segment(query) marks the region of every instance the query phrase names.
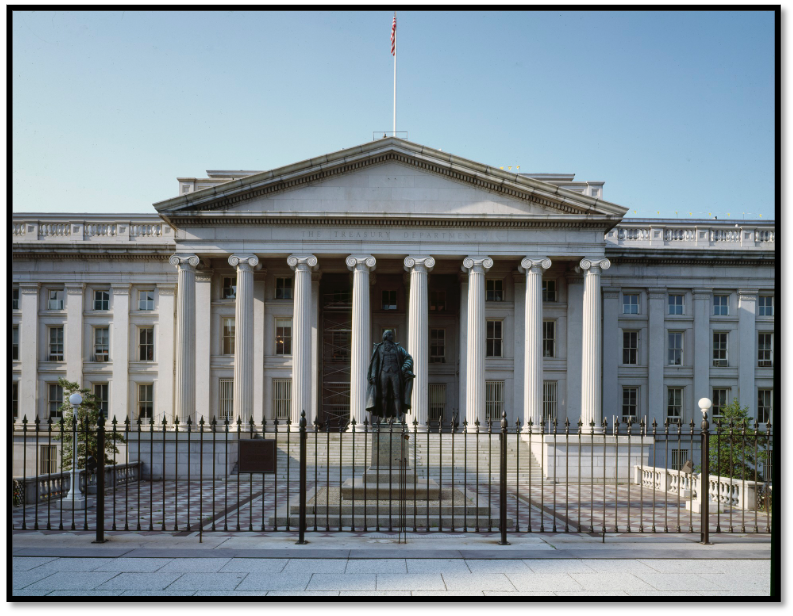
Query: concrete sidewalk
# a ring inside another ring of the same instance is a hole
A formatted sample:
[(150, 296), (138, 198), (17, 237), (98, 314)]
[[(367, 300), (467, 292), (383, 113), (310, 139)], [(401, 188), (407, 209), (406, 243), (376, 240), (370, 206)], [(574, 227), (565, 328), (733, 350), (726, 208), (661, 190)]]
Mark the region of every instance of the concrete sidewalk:
[(510, 546), (498, 546), (498, 534), (408, 534), (408, 544), (398, 544), (396, 533), (307, 533), (308, 545), (296, 545), (296, 533), (274, 533), (267, 538), (243, 533), (206, 533), (201, 544), (196, 533), (110, 533), (106, 544), (92, 544), (93, 533), (55, 532), (13, 533), (13, 596), (309, 596), (313, 595), (354, 596), (506, 595), (513, 596), (769, 596), (770, 542), (765, 537), (715, 536), (713, 545), (701, 546), (692, 535), (618, 535), (603, 537), (574, 534), (510, 536)]

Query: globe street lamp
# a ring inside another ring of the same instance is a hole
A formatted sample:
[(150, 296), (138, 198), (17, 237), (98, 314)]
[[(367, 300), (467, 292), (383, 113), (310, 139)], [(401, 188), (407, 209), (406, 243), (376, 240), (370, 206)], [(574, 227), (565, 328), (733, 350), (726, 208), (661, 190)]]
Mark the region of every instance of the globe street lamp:
[(69, 398), (69, 403), (71, 404), (73, 413), (73, 458), (70, 482), (70, 491), (62, 503), (65, 508), (77, 509), (79, 503), (81, 509), (84, 505), (84, 498), (79, 489), (78, 483), (79, 479), (77, 472), (78, 458), (78, 446), (77, 439), (78, 435), (77, 428), (77, 415), (79, 406), (82, 404), (82, 396), (78, 393), (74, 393)]

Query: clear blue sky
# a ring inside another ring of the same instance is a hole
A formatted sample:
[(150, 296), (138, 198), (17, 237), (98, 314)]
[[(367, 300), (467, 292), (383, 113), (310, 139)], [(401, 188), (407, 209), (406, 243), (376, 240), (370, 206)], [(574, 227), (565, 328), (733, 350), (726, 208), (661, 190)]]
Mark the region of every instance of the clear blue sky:
[[(408, 130), (410, 140), (494, 166), (520, 165), (522, 171), (575, 173), (578, 180), (604, 180), (606, 199), (630, 208), (630, 216), (707, 218), (774, 217), (774, 37), (772, 12), (399, 12), (398, 130)], [(203, 176), (206, 169), (269, 169), (372, 140), (372, 131), (391, 129), (393, 67), (389, 41), (392, 12), (16, 12), (13, 16), (13, 186), (15, 211), (80, 212), (153, 212), (152, 203), (177, 195), (176, 176)]]

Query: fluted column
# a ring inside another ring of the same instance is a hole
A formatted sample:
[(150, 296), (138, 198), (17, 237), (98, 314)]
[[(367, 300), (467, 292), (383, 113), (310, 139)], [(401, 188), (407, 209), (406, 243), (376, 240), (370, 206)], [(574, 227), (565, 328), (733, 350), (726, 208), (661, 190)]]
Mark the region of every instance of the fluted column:
[(404, 259), (404, 269), (410, 273), (410, 291), (408, 325), (408, 346), (407, 350), (413, 357), (415, 379), (414, 377), (411, 405), (414, 419), (418, 422), (419, 429), (425, 429), (428, 421), (428, 373), (429, 351), (428, 312), (428, 274), (435, 265), (435, 260), (430, 256), (409, 256)]
[(346, 260), (347, 268), (353, 271), (353, 288), (351, 362), (350, 406), (351, 418), (355, 420), (358, 425), (362, 424), (366, 418), (365, 403), (366, 399), (368, 363), (372, 352), (370, 337), (370, 272), (374, 270), (376, 265), (376, 258), (371, 255), (349, 255)]
[(485, 365), (486, 343), (485, 308), (485, 274), (493, 265), (493, 260), (485, 256), (469, 256), (463, 262), (462, 269), (468, 273), (467, 337), (466, 376), (466, 418), (471, 426), (478, 419), (483, 425), (486, 419), (485, 412)]
[(228, 259), (229, 264), (236, 268), (237, 282), (235, 305), (235, 343), (234, 366), (233, 397), (234, 420), (241, 419), (244, 424), (250, 421), (253, 413), (254, 378), (254, 289), (253, 270), (259, 263), (258, 257), (254, 255), (231, 255)]
[(177, 291), (177, 316), (175, 394), (175, 405), (174, 414), (182, 424), (191, 416), (194, 421), (195, 397), (195, 269), (199, 262), (199, 258), (195, 255), (172, 255), (169, 262), (178, 269)]
[(591, 259), (585, 258), (580, 261), (580, 266), (584, 274), (582, 353), (582, 380), (581, 421), (587, 426), (594, 421), (596, 430), (600, 427), (602, 419), (601, 372), (601, 285), (600, 276), (602, 271), (610, 268), (610, 261), (606, 259)]
[(312, 300), (312, 271), (316, 270), (318, 265), (317, 257), (313, 255), (293, 255), (288, 256), (287, 263), (295, 271), (292, 335), (292, 392), (290, 416), (293, 425), (297, 425), (304, 410), (308, 416), (311, 412), (312, 373), (311, 364), (312, 312), (311, 308)]
[(542, 297), (542, 281), (543, 271), (552, 266), (549, 258), (536, 258), (526, 257), (521, 262), (519, 270), (526, 273), (525, 308), (524, 350), (524, 425), (530, 421), (537, 427), (542, 423), (543, 352), (542, 345), (543, 312)]

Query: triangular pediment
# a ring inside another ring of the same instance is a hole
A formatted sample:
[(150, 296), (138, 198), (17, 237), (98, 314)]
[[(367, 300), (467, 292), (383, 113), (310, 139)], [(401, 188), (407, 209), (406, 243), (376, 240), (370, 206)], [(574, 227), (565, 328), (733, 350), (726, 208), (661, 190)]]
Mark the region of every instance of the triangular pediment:
[(619, 220), (627, 212), (626, 208), (531, 178), (507, 172), (396, 138), (386, 138), (381, 140), (277, 169), (256, 174), (155, 204), (155, 208), (166, 218), (179, 218), (222, 212), (226, 215), (301, 216), (369, 216), (486, 219), (539, 219), (579, 217)]

